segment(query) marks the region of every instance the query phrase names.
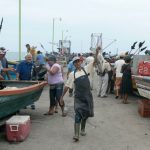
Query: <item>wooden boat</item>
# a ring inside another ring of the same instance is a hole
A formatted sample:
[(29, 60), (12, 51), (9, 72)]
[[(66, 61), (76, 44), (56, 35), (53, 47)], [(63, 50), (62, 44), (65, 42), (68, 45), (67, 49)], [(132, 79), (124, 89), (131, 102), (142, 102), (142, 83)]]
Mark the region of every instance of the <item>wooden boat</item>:
[(0, 81), (7, 87), (2, 90), (0, 90), (0, 119), (16, 112), (22, 108), (29, 105), (38, 100), (41, 94), (44, 87), (47, 83), (44, 81), (40, 82), (38, 81), (13, 81), (3, 80), (5, 81)]
[(148, 99), (150, 99), (150, 76), (143, 76), (137, 75), (133, 75), (133, 77), (135, 80), (138, 91), (140, 95)]

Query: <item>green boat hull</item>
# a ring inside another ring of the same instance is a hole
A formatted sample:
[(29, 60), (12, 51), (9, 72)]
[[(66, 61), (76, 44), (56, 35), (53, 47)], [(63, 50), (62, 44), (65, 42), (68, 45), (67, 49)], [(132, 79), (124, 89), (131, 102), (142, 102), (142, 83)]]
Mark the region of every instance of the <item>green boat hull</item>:
[[(43, 88), (45, 84), (46, 83), (40, 83), (40, 87), (38, 83), (34, 82), (13, 82), (10, 84), (9, 82), (3, 83), (7, 86), (13, 87), (15, 85), (16, 88), (17, 86), (20, 91), (14, 90), (14, 92), (10, 91), (4, 93), (5, 94), (1, 93), (4, 91), (0, 91), (0, 119), (5, 117), (16, 112), (21, 109), (29, 105), (38, 100), (42, 92)], [(33, 84), (33, 88), (32, 86)], [(10, 95), (9, 93), (10, 92)], [(11, 94), (12, 93), (14, 94)]]

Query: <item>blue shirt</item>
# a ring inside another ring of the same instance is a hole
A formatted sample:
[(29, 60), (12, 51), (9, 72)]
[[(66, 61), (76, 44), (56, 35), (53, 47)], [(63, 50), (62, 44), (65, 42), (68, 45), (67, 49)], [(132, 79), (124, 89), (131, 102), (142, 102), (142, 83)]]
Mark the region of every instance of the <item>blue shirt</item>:
[(19, 73), (19, 79), (22, 80), (31, 80), (32, 75), (31, 77), (31, 75), (33, 66), (33, 63), (32, 62), (28, 62), (25, 60), (21, 62), (20, 63), (17, 67), (17, 73)]
[(45, 63), (45, 59), (43, 55), (44, 54), (38, 54), (36, 58), (37, 61), (39, 65), (44, 65)]
[(70, 61), (67, 67), (69, 68), (67, 69), (71, 72), (75, 70), (75, 66), (74, 66), (72, 61)]

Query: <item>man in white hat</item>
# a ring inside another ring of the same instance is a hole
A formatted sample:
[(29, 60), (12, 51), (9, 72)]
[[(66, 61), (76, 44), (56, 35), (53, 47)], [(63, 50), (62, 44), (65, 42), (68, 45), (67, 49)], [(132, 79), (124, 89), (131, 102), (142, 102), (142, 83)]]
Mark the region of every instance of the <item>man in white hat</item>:
[(4, 79), (5, 73), (9, 79), (10, 77), (8, 71), (13, 71), (14, 73), (15, 69), (13, 68), (8, 68), (7, 59), (6, 61), (5, 55), (7, 50), (5, 49), (6, 48), (0, 47), (0, 77), (1, 75), (0, 79)]
[[(68, 90), (68, 89), (73, 87), (73, 85), (75, 90), (74, 99), (74, 103), (75, 117), (74, 130), (74, 134), (73, 139), (75, 142), (79, 141), (79, 133), (83, 136), (87, 135), (86, 134), (85, 129), (86, 123), (86, 119), (87, 121), (88, 117), (92, 117), (94, 116), (93, 105), (93, 97), (91, 92), (90, 83), (88, 76), (89, 75), (91, 66), (94, 66), (94, 64), (96, 60), (92, 63), (89, 64), (83, 68), (81, 66), (82, 62), (80, 58), (78, 57), (74, 57), (73, 59), (73, 63), (76, 69), (72, 72), (69, 75), (69, 77), (65, 85), (64, 90), (60, 101), (62, 105), (64, 101), (63, 98), (64, 96)], [(97, 48), (96, 55), (96, 59), (99, 51)], [(81, 125), (81, 133), (80, 130), (80, 123)]]

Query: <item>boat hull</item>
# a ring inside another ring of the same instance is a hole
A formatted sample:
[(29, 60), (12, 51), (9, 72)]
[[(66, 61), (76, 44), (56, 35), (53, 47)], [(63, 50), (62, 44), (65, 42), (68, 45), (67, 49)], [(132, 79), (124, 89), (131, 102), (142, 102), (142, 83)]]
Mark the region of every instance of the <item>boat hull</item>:
[(145, 76), (133, 75), (134, 80), (135, 78), (136, 85), (140, 95), (148, 99), (150, 99), (150, 77), (149, 76)]
[(0, 90), (0, 118), (2, 118), (14, 113), (23, 108), (29, 105), (38, 100), (41, 94), (43, 89), (46, 84), (46, 82), (38, 82), (22, 81), (24, 82), (18, 81), (6, 81), (2, 82), (7, 86), (12, 87), (17, 87), (17, 89)]

